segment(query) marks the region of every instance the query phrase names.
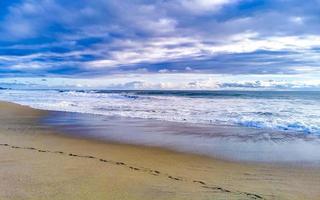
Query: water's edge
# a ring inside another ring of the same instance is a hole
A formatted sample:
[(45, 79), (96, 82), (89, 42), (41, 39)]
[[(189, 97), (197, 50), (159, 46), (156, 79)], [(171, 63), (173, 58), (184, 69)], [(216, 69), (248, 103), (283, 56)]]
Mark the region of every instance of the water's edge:
[(272, 131), (281, 131), (285, 133), (291, 133), (313, 135), (320, 135), (320, 92), (255, 92), (233, 91), (122, 91), (95, 90), (89, 91), (52, 90), (0, 90), (0, 99), (30, 106), (36, 108), (47, 110), (87, 113), (109, 116), (133, 117), (178, 122), (196, 123), (218, 125), (233, 125), (258, 129), (266, 129)]
[(225, 160), (247, 162), (288, 164), (309, 166), (320, 165), (320, 151), (319, 147), (320, 143), (317, 139), (307, 137), (295, 136), (291, 134), (286, 135), (276, 132), (265, 131), (233, 126), (217, 126), (198, 124), (192, 124), (176, 122), (169, 122), (156, 120), (121, 117), (111, 117), (99, 115), (85, 114), (66, 112), (52, 112), (41, 122), (51, 126), (71, 136), (90, 138), (102, 141), (112, 141), (122, 143), (149, 146), (165, 148), (177, 151), (204, 155)]

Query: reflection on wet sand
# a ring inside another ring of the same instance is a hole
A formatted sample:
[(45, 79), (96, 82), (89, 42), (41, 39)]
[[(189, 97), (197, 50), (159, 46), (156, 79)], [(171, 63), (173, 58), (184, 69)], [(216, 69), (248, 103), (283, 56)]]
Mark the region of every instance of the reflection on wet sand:
[(216, 126), (210, 125), (170, 122), (132, 118), (109, 117), (97, 115), (84, 114), (60, 112), (53, 112), (55, 113), (44, 121), (47, 123), (59, 127), (68, 134), (79, 137), (79, 136), (117, 142), (142, 145), (163, 147), (184, 152), (188, 152), (217, 157), (221, 159), (244, 161), (271, 162), (278, 162), (295, 164), (314, 165), (320, 164), (320, 137), (308, 135), (258, 129), (230, 126)]

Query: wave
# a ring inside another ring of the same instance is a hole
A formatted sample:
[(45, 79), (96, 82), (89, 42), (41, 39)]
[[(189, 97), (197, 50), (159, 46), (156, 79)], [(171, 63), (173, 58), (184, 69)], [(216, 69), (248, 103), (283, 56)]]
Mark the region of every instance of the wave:
[(239, 125), (251, 128), (268, 129), (278, 130), (283, 131), (298, 132), (308, 134), (313, 134), (320, 135), (320, 126), (318, 125), (313, 125), (307, 124), (300, 122), (288, 122), (281, 124), (283, 123), (269, 123), (265, 121), (262, 121), (252, 120), (250, 121), (240, 121), (237, 123), (235, 124), (239, 124)]
[(247, 98), (270, 99), (320, 99), (320, 91), (209, 91), (189, 90), (185, 91), (181, 90), (57, 90), (60, 92), (71, 92), (86, 93), (109, 94), (113, 94), (132, 95), (136, 97), (147, 96), (164, 96), (164, 97), (168, 96), (196, 98)]
[[(261, 129), (266, 129), (307, 134), (320, 135), (320, 102), (316, 93), (308, 93), (304, 99), (301, 92), (294, 93), (256, 92), (221, 92), (181, 91), (120, 91), (72, 90), (61, 90), (57, 91), (53, 90), (37, 90), (33, 91), (13, 90), (2, 90), (0, 93), (0, 99), (47, 110), (78, 112), (104, 115), (142, 118), (181, 122), (227, 125), (240, 126)], [(212, 96), (204, 98), (210, 94)]]

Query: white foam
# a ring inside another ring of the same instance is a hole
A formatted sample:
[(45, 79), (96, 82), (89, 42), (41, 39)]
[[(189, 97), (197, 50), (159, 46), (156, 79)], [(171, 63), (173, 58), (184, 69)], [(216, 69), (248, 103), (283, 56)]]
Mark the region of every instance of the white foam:
[(212, 124), (237, 125), (256, 128), (262, 128), (275, 130), (288, 131), (319, 135), (320, 133), (320, 104), (317, 100), (307, 99), (294, 99), (246, 98), (193, 98), (177, 96), (153, 96), (125, 95), (118, 93), (96, 93), (74, 92), (60, 92), (52, 90), (44, 91), (2, 90), (0, 93), (0, 99), (30, 106), (36, 108), (49, 110), (64, 111), (98, 114), (109, 116), (116, 116), (133, 117), (171, 121)]

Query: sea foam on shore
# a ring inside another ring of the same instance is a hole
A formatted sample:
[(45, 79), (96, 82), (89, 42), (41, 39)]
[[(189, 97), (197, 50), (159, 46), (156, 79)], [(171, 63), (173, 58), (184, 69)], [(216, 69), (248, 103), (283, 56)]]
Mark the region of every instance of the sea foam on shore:
[(316, 135), (320, 135), (320, 92), (270, 92), (218, 91), (120, 91), (98, 90), (83, 91), (57, 90), (2, 90), (0, 93), (0, 99), (30, 106), (36, 108), (48, 110), (76, 112), (114, 116), (132, 117), (179, 122), (197, 123), (219, 125), (227, 125), (247, 127), (251, 128), (271, 130), (301, 134)]

